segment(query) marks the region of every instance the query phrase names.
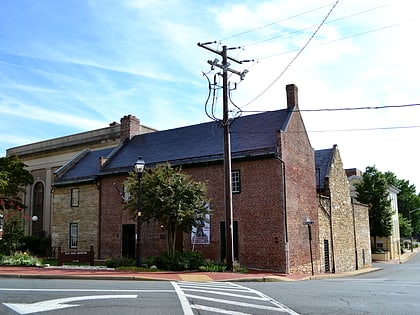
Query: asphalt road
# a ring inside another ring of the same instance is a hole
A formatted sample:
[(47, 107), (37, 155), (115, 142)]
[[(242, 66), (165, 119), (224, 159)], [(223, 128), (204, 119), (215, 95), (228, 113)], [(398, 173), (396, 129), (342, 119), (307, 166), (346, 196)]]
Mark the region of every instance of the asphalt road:
[(75, 280), (5, 279), (0, 279), (0, 314), (147, 314), (311, 314), (420, 314), (420, 254), (401, 265), (390, 264), (375, 265), (383, 268), (383, 270), (363, 275), (346, 278), (289, 282), (241, 282), (237, 283), (223, 282), (204, 283), (186, 282)]
[(250, 283), (246, 285), (263, 292), (280, 301), (300, 314), (393, 314), (411, 314), (415, 315), (420, 314), (420, 254), (403, 264), (374, 264), (384, 269), (378, 271), (353, 277), (321, 280), (286, 283), (278, 282), (273, 284), (255, 283)]

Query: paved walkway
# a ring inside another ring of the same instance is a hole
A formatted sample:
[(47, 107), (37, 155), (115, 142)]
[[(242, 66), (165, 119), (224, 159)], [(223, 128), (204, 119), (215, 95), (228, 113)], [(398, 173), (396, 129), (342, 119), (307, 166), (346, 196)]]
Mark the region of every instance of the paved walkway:
[[(250, 270), (248, 273), (222, 272), (147, 272), (117, 271), (113, 269), (101, 267), (80, 266), (48, 267), (18, 267), (0, 266), (0, 278), (29, 278), (52, 279), (81, 279), (116, 280), (144, 280), (171, 281), (229, 281), (233, 282), (238, 281), (292, 281), (316, 279), (346, 277), (369, 272), (380, 270), (374, 263), (372, 268), (367, 268), (355, 271), (339, 273), (316, 274), (315, 276), (308, 275), (284, 274), (280, 273)], [(416, 254), (410, 252), (402, 255), (400, 259), (387, 262), (389, 263), (403, 263)]]

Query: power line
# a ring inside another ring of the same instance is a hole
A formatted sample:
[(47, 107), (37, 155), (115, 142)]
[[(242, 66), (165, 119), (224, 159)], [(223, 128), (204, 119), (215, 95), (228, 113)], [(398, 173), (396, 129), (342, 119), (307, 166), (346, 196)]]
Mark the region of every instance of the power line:
[[(290, 131), (293, 132), (297, 132), (318, 133), (339, 132), (346, 132), (367, 131), (386, 130), (407, 129), (413, 129), (420, 128), (420, 125), (413, 125), (409, 126), (400, 126), (382, 127), (360, 128), (340, 129), (336, 129), (314, 130), (304, 130)], [(272, 132), (264, 131), (240, 131), (241, 134), (247, 133), (250, 134), (269, 134)], [(240, 133), (236, 131), (232, 131), (232, 134), (236, 133)]]
[(303, 109), (297, 110), (295, 111), (306, 112), (310, 112), (329, 111), (341, 111), (362, 110), (370, 110), (374, 109), (375, 110), (379, 109), (396, 108), (412, 107), (416, 106), (420, 106), (420, 104), (405, 104), (401, 105), (394, 105), (374, 106), (361, 107), (341, 108), (334, 108), (314, 109)]
[(305, 44), (296, 55), (289, 63), (276, 79), (265, 89), (258, 95), (253, 99), (245, 105), (243, 107), (247, 106), (255, 101), (260, 97), (276, 83), (288, 69), (308, 45), (310, 42), (315, 36), (319, 30), (325, 22), (336, 6), (340, 0), (337, 0), (332, 7), (315, 31)]
[[(242, 46), (246, 48), (270, 41), (276, 39), (290, 36), (294, 34), (302, 32), (315, 28), (317, 25), (313, 26), (307, 27), (297, 30), (296, 30), (278, 35), (270, 38), (258, 41)], [(386, 7), (389, 4), (385, 5), (384, 5), (376, 7), (361, 11), (331, 20), (325, 22), (325, 24), (329, 24), (349, 18), (359, 15), (363, 14)]]
[(342, 129), (328, 130), (320, 130), (306, 131), (309, 133), (317, 133), (336, 132), (347, 132), (362, 131), (366, 131), (385, 130), (406, 129), (420, 128), (420, 125), (415, 125), (411, 126), (401, 126), (383, 127), (363, 128)]
[[(333, 43), (339, 41), (360, 36), (369, 34), (375, 32), (380, 31), (401, 25), (402, 24), (394, 24), (370, 30), (355, 34), (350, 35), (336, 39), (319, 43), (308, 47), (306, 48), (311, 48), (319, 46)], [(260, 58), (257, 60), (259, 61), (275, 57), (282, 55), (291, 53), (297, 51), (301, 50), (299, 49), (293, 49), (295, 50), (291, 50), (271, 55)]]
[(229, 36), (225, 38), (219, 40), (219, 42), (220, 42), (236, 37), (246, 34), (268, 27), (300, 16), (316, 11), (322, 9), (331, 5), (331, 3), (311, 10), (300, 13), (290, 17), (286, 18), (258, 27)]
[[(374, 106), (354, 107), (332, 108), (309, 109), (302, 109), (292, 110), (295, 112), (313, 112), (332, 111), (343, 111), (364, 110), (376, 110), (380, 109), (397, 108), (413, 107), (420, 106), (420, 103), (414, 103), (412, 104), (392, 105)], [(248, 113), (262, 113), (271, 112), (269, 111), (248, 111), (244, 110), (241, 112)]]

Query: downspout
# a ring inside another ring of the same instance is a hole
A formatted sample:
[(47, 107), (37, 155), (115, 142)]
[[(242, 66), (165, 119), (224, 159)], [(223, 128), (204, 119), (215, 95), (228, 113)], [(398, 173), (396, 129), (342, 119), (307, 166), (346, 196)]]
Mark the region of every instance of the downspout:
[(277, 154), (275, 155), (276, 159), (277, 159), (281, 162), (282, 168), (282, 187), (283, 209), (284, 223), (283, 221), (284, 231), (283, 230), (284, 235), (284, 245), (286, 260), (285, 273), (288, 274), (290, 273), (290, 263), (289, 250), (288, 233), (287, 212), (286, 188), (285, 161)]

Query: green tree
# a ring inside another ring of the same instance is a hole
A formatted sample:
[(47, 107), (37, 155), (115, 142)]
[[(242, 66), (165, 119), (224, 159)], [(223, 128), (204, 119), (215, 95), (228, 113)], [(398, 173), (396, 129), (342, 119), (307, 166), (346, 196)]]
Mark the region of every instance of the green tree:
[(403, 237), (410, 237), (412, 234), (413, 229), (412, 229), (410, 221), (406, 218), (400, 213), (399, 214), (399, 224), (400, 236)]
[(22, 211), (24, 207), (19, 197), (19, 193), (23, 191), (23, 187), (33, 183), (33, 178), (30, 172), (24, 169), (26, 165), (16, 156), (12, 156), (10, 157), (4, 157), (0, 158), (0, 218), (3, 222), (3, 236), (0, 246), (1, 250), (7, 254), (10, 254), (16, 250), (20, 245), (20, 241), (24, 234), (23, 219)]
[(24, 186), (29, 185), (33, 183), (33, 179), (32, 174), (28, 171), (24, 169), (26, 165), (16, 156), (12, 156), (8, 157), (0, 157), (0, 196), (4, 197), (9, 198), (17, 199), (20, 191), (21, 193)]
[(420, 209), (420, 196), (416, 192), (416, 187), (407, 180), (398, 179), (392, 172), (386, 172), (385, 175), (388, 183), (393, 185), (397, 187), (400, 191), (398, 195), (398, 211), (403, 214), (406, 219), (411, 219), (411, 225), (413, 232), (417, 234), (420, 233), (420, 211), (417, 211), (410, 213), (409, 212), (415, 209)]
[(389, 199), (388, 184), (387, 180), (384, 174), (378, 171), (375, 166), (372, 167), (368, 166), (363, 174), (361, 182), (355, 185), (358, 201), (369, 206), (369, 220), (371, 237), (374, 237), (374, 247), (376, 250), (376, 237), (389, 237), (392, 233), (392, 211), (391, 204)]
[[(209, 212), (208, 207), (209, 200), (206, 196), (206, 187), (204, 183), (194, 181), (180, 170), (172, 168), (170, 164), (166, 163), (157, 166), (143, 175), (141, 186), (141, 206), (142, 220), (145, 222), (159, 222), (166, 232), (167, 238), (167, 252), (170, 257), (174, 257), (176, 238), (179, 232), (191, 232), (192, 227), (198, 225), (200, 221), (203, 221)], [(126, 183), (132, 197), (128, 204), (128, 208), (137, 214), (137, 203), (138, 185), (137, 174), (131, 172)]]

